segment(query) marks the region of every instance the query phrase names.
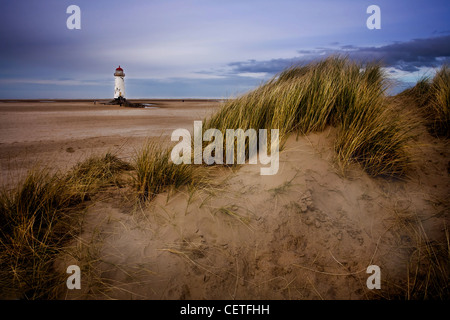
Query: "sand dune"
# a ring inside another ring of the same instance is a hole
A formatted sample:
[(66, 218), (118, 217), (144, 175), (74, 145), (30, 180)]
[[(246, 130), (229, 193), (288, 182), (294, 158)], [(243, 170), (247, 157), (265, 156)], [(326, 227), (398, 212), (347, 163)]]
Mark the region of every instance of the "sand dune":
[[(447, 141), (433, 138), (421, 127), (422, 132), (415, 144), (413, 168), (405, 179), (370, 178), (356, 163), (343, 176), (337, 167), (333, 148), (335, 129), (328, 126), (323, 132), (297, 137), (291, 134), (280, 155), (280, 170), (275, 176), (260, 176), (260, 165), (243, 165), (236, 169), (213, 167), (214, 177), (210, 186), (192, 189), (184, 188), (172, 193), (164, 192), (146, 204), (136, 201), (128, 174), (123, 174), (121, 185), (103, 190), (86, 203), (86, 210), (77, 213), (82, 217), (80, 232), (63, 252), (55, 264), (55, 270), (65, 276), (67, 265), (76, 264), (82, 269), (82, 290), (68, 290), (62, 282), (59, 299), (362, 299), (385, 298), (404, 294), (405, 283), (427, 244), (444, 242), (448, 224), (449, 157)], [(1, 122), (0, 161), (2, 165), (2, 180), (22, 174), (36, 162), (47, 163), (62, 170), (94, 153), (113, 151), (128, 160), (148, 136), (168, 135), (176, 127), (192, 129), (193, 120), (201, 120), (219, 105), (212, 102), (166, 102), (158, 102), (159, 109), (128, 109), (88, 103), (55, 103), (50, 106), (40, 103), (0, 103)], [(381, 266), (382, 290), (369, 290), (366, 285), (368, 265)]]
[[(238, 170), (218, 169), (217, 178), (213, 187), (195, 191), (184, 189), (170, 196), (166, 193), (158, 195), (147, 207), (138, 206), (132, 201), (126, 201), (126, 188), (102, 196), (89, 207), (86, 215), (84, 232), (74, 246), (74, 252), (86, 252), (82, 259), (75, 260), (68, 255), (62, 264), (81, 263), (91, 276), (85, 280), (81, 292), (71, 292), (64, 298), (129, 299), (361, 299), (386, 298), (397, 293), (394, 285), (404, 286), (412, 261), (411, 251), (423, 244), (423, 237), (419, 236), (416, 221), (422, 222), (430, 241), (443, 239), (449, 180), (441, 178), (448, 156), (443, 144), (435, 143), (419, 149), (415, 172), (406, 182), (371, 178), (356, 165), (343, 178), (335, 166), (332, 145), (335, 129), (329, 128), (323, 132), (297, 138), (291, 135), (281, 155), (279, 173), (274, 176), (260, 176), (259, 165), (244, 165)], [(382, 290), (369, 290), (366, 285), (367, 275), (366, 268), (370, 265), (380, 265), (382, 277)], [(97, 252), (98, 262), (93, 263), (85, 248)]]

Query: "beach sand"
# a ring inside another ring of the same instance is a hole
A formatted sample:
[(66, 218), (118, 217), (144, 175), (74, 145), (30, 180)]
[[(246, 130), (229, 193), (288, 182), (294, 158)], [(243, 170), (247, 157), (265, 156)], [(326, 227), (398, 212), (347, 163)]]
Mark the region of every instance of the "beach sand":
[(192, 130), (193, 120), (202, 120), (219, 106), (218, 102), (205, 100), (148, 100), (136, 102), (151, 104), (150, 108), (127, 108), (114, 105), (105, 105), (100, 101), (56, 101), (18, 101), (14, 102), (4, 101), (0, 103), (0, 161), (1, 175), (0, 180), (2, 184), (7, 184), (21, 176), (29, 169), (36, 165), (48, 166), (52, 169), (58, 169), (65, 170), (92, 155), (105, 153), (111, 151), (125, 160), (130, 160), (136, 148), (141, 147), (146, 138), (157, 137), (169, 137), (173, 130), (179, 128), (184, 128)]

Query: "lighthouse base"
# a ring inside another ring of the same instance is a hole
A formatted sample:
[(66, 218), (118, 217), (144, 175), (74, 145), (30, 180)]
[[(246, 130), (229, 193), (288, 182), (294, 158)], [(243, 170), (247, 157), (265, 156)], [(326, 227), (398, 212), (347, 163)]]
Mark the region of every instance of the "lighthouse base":
[(116, 104), (119, 104), (121, 106), (127, 102), (126, 99), (121, 96), (118, 96), (120, 97), (114, 99), (115, 102), (116, 100)]
[(140, 108), (144, 108), (144, 105), (139, 103), (134, 103), (130, 102), (126, 99), (121, 96), (119, 96), (119, 97), (112, 100), (107, 103), (104, 104), (109, 105), (118, 105), (126, 107)]

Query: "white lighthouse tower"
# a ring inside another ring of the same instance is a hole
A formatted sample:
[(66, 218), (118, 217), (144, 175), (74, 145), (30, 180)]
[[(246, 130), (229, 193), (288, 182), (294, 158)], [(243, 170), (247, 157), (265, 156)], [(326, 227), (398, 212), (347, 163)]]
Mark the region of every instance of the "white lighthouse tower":
[(114, 75), (115, 77), (115, 81), (114, 98), (117, 99), (121, 99), (121, 100), (125, 98), (125, 90), (124, 79), (125, 75), (122, 68), (119, 66), (115, 71)]

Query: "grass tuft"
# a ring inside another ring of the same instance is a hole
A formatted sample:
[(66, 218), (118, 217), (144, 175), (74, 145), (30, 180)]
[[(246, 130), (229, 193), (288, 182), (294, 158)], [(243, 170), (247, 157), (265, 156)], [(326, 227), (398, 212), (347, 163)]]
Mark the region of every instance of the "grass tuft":
[(36, 168), (29, 171), (25, 178), (14, 188), (0, 191), (0, 271), (0, 296), (4, 298), (18, 299), (42, 299), (55, 298), (57, 294), (56, 289), (61, 283), (63, 275), (53, 271), (53, 264), (56, 257), (76, 230), (76, 221), (79, 217), (83, 202), (89, 199), (89, 195), (97, 191), (103, 186), (110, 184), (115, 174), (127, 169), (129, 165), (109, 153), (102, 157), (92, 157), (77, 165), (66, 174), (52, 173), (47, 169)]
[(205, 121), (204, 130), (215, 127), (223, 132), (228, 128), (255, 129), (279, 129), (282, 140), (292, 132), (307, 134), (311, 132), (324, 130), (329, 124), (338, 127), (338, 133), (335, 148), (339, 163), (343, 169), (353, 161), (359, 162), (370, 175), (402, 175), (410, 163), (407, 151), (407, 143), (411, 137), (409, 124), (401, 120), (397, 114), (385, 101), (386, 80), (380, 65), (372, 63), (364, 65), (350, 61), (346, 58), (336, 56), (304, 66), (292, 66), (256, 89), (236, 99), (227, 101), (217, 113)]
[(430, 102), (428, 106), (428, 111), (431, 116), (430, 125), (431, 130), (435, 135), (450, 138), (450, 68), (447, 66), (443, 66), (437, 73), (433, 79), (431, 85), (431, 95)]
[(424, 115), (429, 132), (436, 137), (450, 138), (450, 69), (448, 65), (444, 65), (438, 70), (433, 78), (425, 77), (419, 80), (416, 85), (412, 88), (405, 91), (401, 94), (410, 96), (414, 99)]
[(157, 142), (149, 141), (136, 153), (134, 160), (135, 178), (135, 186), (138, 191), (139, 198), (143, 200), (151, 200), (158, 194), (172, 188), (176, 189), (182, 186), (202, 183), (205, 179), (205, 175), (202, 167), (198, 166), (183, 164), (175, 165), (171, 160), (170, 155), (171, 151), (167, 148), (162, 148)]

